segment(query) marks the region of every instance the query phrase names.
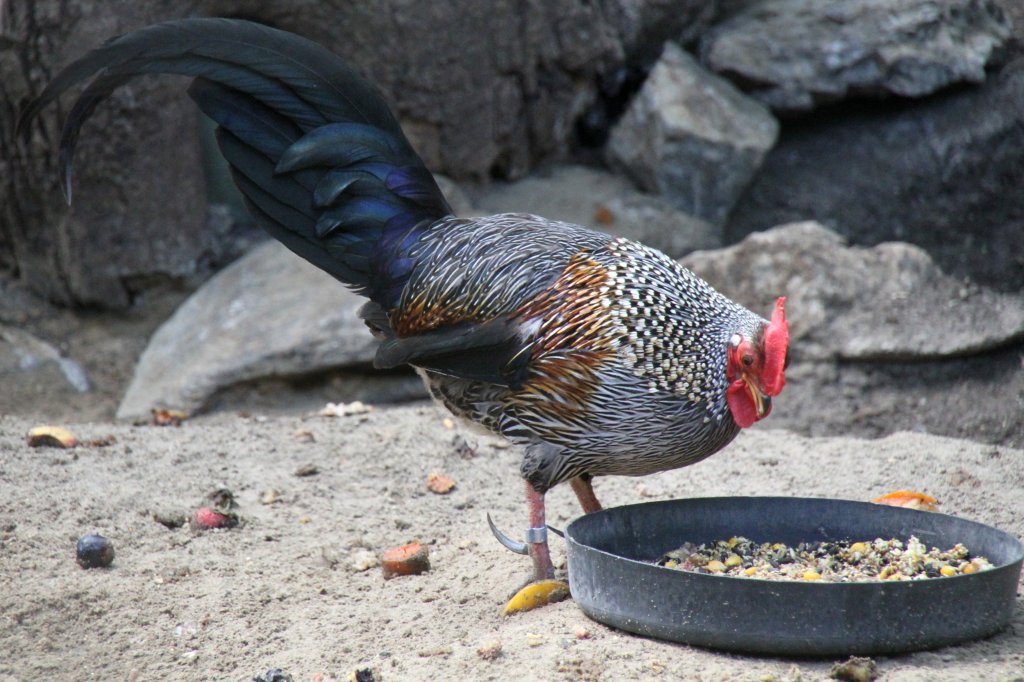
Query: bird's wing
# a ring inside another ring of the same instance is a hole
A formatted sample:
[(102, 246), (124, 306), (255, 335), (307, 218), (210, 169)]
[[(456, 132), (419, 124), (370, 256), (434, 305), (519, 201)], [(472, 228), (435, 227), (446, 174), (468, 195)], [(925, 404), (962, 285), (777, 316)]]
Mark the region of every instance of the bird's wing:
[[(381, 345), (374, 364), (382, 368), (407, 363), (446, 375), (519, 387), (529, 372), (537, 344), (552, 342), (542, 338), (545, 318), (573, 313), (560, 310), (566, 274), (573, 279), (582, 254), (603, 248), (609, 238), (579, 227), (526, 214), (502, 214), (474, 219), (448, 219), (423, 234), (413, 253), (416, 263), (398, 306), (388, 316), (391, 337)], [(586, 282), (576, 281), (577, 286), (586, 287)]]

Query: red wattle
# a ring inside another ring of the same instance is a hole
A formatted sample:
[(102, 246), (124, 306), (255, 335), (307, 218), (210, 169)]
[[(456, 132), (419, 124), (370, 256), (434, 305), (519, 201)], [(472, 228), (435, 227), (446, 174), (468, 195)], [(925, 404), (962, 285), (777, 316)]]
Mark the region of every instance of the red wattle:
[(727, 403), (735, 423), (742, 428), (747, 428), (757, 421), (756, 406), (745, 381), (740, 379), (731, 383), (727, 391)]

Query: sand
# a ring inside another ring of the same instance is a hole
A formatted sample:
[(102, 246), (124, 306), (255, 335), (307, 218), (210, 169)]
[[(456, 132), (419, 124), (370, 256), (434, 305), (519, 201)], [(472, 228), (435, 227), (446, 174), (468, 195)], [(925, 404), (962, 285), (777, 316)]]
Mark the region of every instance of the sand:
[[(526, 524), (517, 451), (491, 438), (462, 433), (476, 450), (470, 456), (454, 442), (461, 436), (432, 405), (378, 408), (368, 415), (330, 418), (306, 415), (255, 416), (224, 413), (188, 420), (179, 428), (104, 422), (66, 424), (84, 441), (113, 437), (110, 445), (65, 450), (27, 447), (24, 436), (36, 420), (0, 416), (0, 680), (250, 680), (272, 668), (283, 668), (297, 681), (346, 679), (358, 669), (375, 668), (378, 680), (824, 680), (837, 659), (804, 660), (728, 654), (625, 634), (589, 620), (572, 600), (528, 613), (502, 618), (499, 607), (528, 571), (528, 561), (501, 548), (486, 529), (487, 511), (513, 536)], [(1024, 451), (914, 433), (900, 433), (878, 440), (803, 437), (757, 425), (721, 453), (694, 467), (640, 479), (598, 478), (595, 489), (606, 506), (651, 500), (713, 495), (801, 495), (865, 500), (902, 487), (922, 490), (939, 498), (944, 512), (980, 521), (1024, 537)], [(1024, 600), (1019, 596), (1010, 628), (984, 641), (877, 660), (881, 680), (1024, 680)], [(188, 514), (218, 485), (235, 491), (243, 524), (227, 531), (170, 530), (152, 517)], [(385, 581), (374, 559), (381, 550), (416, 539), (430, 544), (432, 571)], [(74, 560), (75, 539), (88, 532), (101, 532), (114, 542), (117, 558), (109, 569), (82, 570)], [(579, 513), (570, 490), (564, 485), (549, 493), (549, 523), (562, 528)], [(435, 470), (456, 480), (454, 491), (440, 496), (426, 490), (427, 475)], [(553, 539), (556, 562), (564, 565), (563, 544)], [(500, 654), (487, 660), (477, 650), (500, 647)], [(304, 465), (315, 465), (315, 475), (295, 476)]]

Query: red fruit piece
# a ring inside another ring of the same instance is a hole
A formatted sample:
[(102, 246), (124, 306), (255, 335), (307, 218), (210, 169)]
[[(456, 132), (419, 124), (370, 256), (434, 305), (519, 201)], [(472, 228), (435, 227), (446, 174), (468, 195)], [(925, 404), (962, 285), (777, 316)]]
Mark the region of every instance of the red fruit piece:
[(430, 570), (429, 552), (427, 546), (415, 541), (408, 544), (386, 550), (381, 557), (383, 575), (387, 579), (403, 575), (416, 575)]
[(202, 529), (208, 529), (227, 528), (235, 525), (236, 520), (232, 515), (219, 512), (209, 507), (199, 507), (194, 514), (195, 521), (197, 526)]

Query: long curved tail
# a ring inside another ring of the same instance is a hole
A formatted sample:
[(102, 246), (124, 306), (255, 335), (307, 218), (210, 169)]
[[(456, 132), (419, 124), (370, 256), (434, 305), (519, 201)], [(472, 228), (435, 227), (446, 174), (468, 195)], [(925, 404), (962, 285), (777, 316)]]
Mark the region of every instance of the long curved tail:
[(67, 66), (22, 113), (21, 127), (64, 91), (91, 78), (70, 112), (62, 132), (59, 157), (63, 188), (70, 203), (73, 152), (82, 124), (113, 90), (139, 74), (168, 73), (195, 77), (188, 91), (201, 110), (218, 124), (217, 141), (251, 213), (267, 231), (293, 251), (387, 309), (394, 305), (413, 265), (408, 253), (422, 229), (452, 212), (428, 170), (410, 146), (399, 125), (376, 89), (325, 48), (301, 37), (252, 22), (232, 19), (194, 18), (157, 24), (116, 38)]

